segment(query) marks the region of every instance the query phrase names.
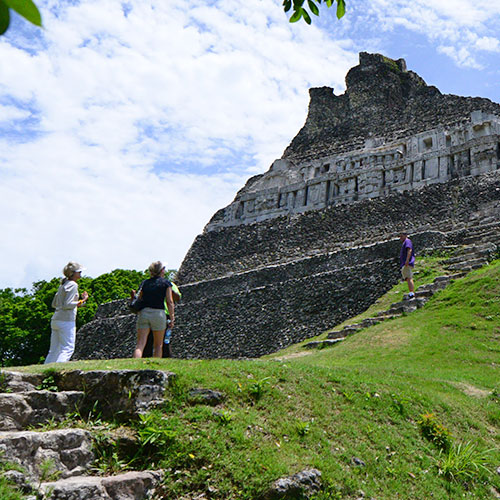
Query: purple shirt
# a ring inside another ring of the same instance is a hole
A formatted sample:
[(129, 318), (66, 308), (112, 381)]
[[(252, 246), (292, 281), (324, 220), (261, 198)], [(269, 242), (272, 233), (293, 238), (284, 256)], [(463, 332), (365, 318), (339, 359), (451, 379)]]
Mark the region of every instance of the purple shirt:
[(413, 249), (413, 245), (410, 239), (406, 238), (402, 245), (400, 253), (400, 265), (401, 269), (405, 265), (407, 257), (407, 253), (408, 249), (411, 249), (411, 257), (409, 262), (409, 266), (414, 267), (415, 257)]

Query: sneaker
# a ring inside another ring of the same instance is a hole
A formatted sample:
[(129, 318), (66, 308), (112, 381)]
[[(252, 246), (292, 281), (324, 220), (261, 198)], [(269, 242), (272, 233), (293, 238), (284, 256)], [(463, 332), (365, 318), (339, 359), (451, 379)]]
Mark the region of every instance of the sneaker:
[(403, 300), (411, 300), (415, 298), (415, 294), (413, 293), (408, 293), (410, 294), (405, 294), (403, 298)]

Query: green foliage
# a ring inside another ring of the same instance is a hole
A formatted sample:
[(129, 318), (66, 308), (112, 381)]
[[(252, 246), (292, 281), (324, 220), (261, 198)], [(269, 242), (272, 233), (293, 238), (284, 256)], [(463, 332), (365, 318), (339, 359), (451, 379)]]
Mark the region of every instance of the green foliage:
[[(292, 14), (289, 20), (292, 23), (296, 22), (302, 19), (308, 24), (312, 22), (309, 10), (314, 16), (319, 16), (319, 5), (323, 3), (329, 8), (333, 6), (336, 0), (307, 0), (307, 7), (305, 6), (306, 0), (284, 0), (283, 3), (284, 11), (287, 12), (292, 11)], [(336, 14), (338, 19), (341, 19), (345, 14), (346, 5), (344, 0), (337, 0), (337, 7)]]
[(269, 385), (269, 381), (270, 377), (265, 377), (259, 380), (251, 379), (249, 388), (248, 390), (250, 395), (253, 399), (257, 401), (261, 399), (266, 390)]
[(139, 421), (136, 425), (136, 429), (138, 440), (138, 450), (130, 463), (138, 462), (151, 465), (162, 458), (175, 444), (178, 431), (177, 431), (174, 419), (168, 418), (161, 410), (155, 410), (148, 413), (140, 415)]
[(4, 34), (7, 30), (10, 24), (10, 9), (16, 12), (34, 25), (41, 27), (42, 23), (40, 12), (32, 0), (0, 0), (0, 35)]
[(441, 450), (446, 451), (450, 449), (451, 441), (451, 435), (449, 430), (437, 421), (436, 417), (432, 412), (421, 416), (420, 420), (417, 422), (423, 437), (431, 442)]
[(37, 386), (37, 390), (45, 390), (53, 392), (57, 392), (59, 389), (57, 385), (56, 378), (56, 372), (53, 370), (48, 370), (44, 372), (44, 377), (41, 383)]
[(480, 450), (476, 443), (468, 442), (451, 446), (448, 451), (440, 454), (437, 464), (440, 474), (450, 481), (459, 482), (472, 482), (490, 474), (489, 467), (491, 450)]
[(57, 467), (54, 460), (50, 458), (46, 458), (39, 466), (39, 478), (40, 484), (44, 482), (56, 481), (59, 477), (61, 475), (61, 471), (57, 470)]
[(295, 429), (297, 433), (300, 437), (304, 437), (305, 436), (309, 433), (310, 429), (310, 422), (306, 421), (298, 420), (295, 425)]
[[(25, 289), (0, 289), (0, 366), (17, 366), (29, 364), (36, 364), (43, 360), (49, 348), (51, 331), (50, 321), (54, 311), (50, 306), (61, 281), (57, 277), (51, 280), (35, 282), (29, 292)], [(78, 282), (80, 293), (87, 291), (89, 295), (89, 299), (84, 307), (79, 308), (77, 316), (77, 329), (92, 320), (99, 304), (114, 300), (128, 298), (131, 289), (137, 289), (139, 285), (147, 276), (145, 272), (126, 270), (115, 270), (95, 278), (84, 277)], [(172, 276), (173, 271), (167, 273)]]
[(22, 493), (17, 490), (14, 485), (10, 484), (4, 477), (0, 476), (0, 498), (3, 500), (22, 500), (26, 497)]
[(213, 413), (215, 414), (214, 415), (220, 424), (221, 423), (222, 425), (226, 425), (230, 423), (233, 418), (233, 414), (230, 411), (226, 410), (222, 410), (218, 412)]

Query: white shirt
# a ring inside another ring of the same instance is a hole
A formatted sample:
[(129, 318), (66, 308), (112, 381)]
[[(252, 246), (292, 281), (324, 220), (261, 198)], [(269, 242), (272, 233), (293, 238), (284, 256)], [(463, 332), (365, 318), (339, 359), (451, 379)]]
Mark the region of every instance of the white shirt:
[(53, 319), (60, 321), (76, 321), (77, 308), (79, 297), (78, 290), (78, 286), (76, 282), (71, 280), (69, 280), (59, 286), (57, 293), (56, 293), (52, 302), (52, 307), (56, 309)]

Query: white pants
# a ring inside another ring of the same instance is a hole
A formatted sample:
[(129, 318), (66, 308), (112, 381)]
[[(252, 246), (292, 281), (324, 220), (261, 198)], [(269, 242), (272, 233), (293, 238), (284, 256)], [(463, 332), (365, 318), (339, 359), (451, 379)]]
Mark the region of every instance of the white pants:
[(75, 346), (76, 330), (76, 325), (74, 321), (61, 321), (52, 319), (51, 324), (52, 332), (49, 352), (45, 360), (45, 364), (56, 362), (65, 362), (70, 360), (73, 354)]

